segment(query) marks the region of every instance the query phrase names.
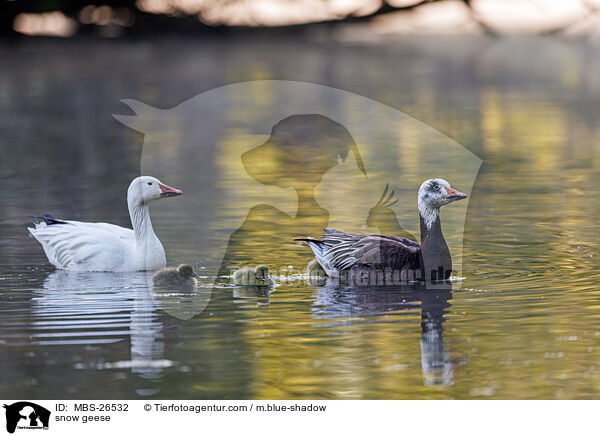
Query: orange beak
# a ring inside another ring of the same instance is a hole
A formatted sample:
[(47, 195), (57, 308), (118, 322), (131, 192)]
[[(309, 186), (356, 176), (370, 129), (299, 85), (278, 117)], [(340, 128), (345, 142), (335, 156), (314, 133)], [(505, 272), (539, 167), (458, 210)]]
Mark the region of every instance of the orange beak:
[(463, 199), (467, 197), (467, 195), (461, 192), (451, 188), (445, 188), (447, 192), (449, 201), (455, 201)]
[(169, 186), (161, 183), (159, 183), (159, 186), (161, 190), (161, 195), (160, 193), (161, 198), (166, 197), (170, 197), (175, 196), (182, 195), (182, 191), (178, 189)]

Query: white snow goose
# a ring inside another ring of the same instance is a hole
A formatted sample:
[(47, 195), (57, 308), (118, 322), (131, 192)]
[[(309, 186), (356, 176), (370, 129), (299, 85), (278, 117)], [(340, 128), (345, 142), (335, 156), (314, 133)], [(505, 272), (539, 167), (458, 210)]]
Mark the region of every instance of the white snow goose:
[(428, 281), (448, 280), (452, 271), (452, 262), (451, 255), (443, 235), (440, 218), (440, 207), (449, 203), (466, 198), (466, 194), (453, 189), (448, 182), (442, 179), (430, 179), (422, 183), (418, 193), (418, 207), (420, 218), (421, 244), (403, 237), (388, 235), (368, 235), (345, 232), (330, 228), (324, 228), (325, 234), (319, 239), (309, 237), (294, 239), (307, 242), (319, 263), (329, 276), (334, 276), (342, 271), (347, 271), (360, 274), (364, 272), (387, 270), (411, 274), (417, 279), (424, 279)]
[(153, 230), (148, 207), (150, 202), (162, 198), (181, 195), (182, 191), (163, 184), (158, 179), (148, 176), (140, 176), (132, 181), (127, 192), (127, 202), (133, 230), (112, 224), (61, 220), (48, 215), (40, 217), (43, 221), (35, 223), (35, 228), (28, 228), (29, 232), (40, 242), (50, 263), (59, 269), (79, 271), (99, 271), (114, 272), (155, 270), (166, 266), (165, 252), (162, 245)]

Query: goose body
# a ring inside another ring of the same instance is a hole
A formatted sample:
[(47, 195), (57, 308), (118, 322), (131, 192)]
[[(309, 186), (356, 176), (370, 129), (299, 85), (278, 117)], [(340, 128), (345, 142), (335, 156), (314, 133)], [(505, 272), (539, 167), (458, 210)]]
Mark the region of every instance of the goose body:
[(307, 242), (314, 254), (316, 259), (329, 276), (334, 276), (342, 271), (349, 271), (356, 273), (375, 271), (385, 271), (398, 272), (405, 277), (428, 280), (444, 280), (449, 278), (452, 270), (452, 259), (442, 232), (439, 209), (445, 204), (465, 198), (465, 194), (455, 190), (444, 179), (431, 179), (424, 182), (419, 189), (418, 200), (421, 234), (421, 244), (404, 237), (389, 235), (368, 235), (345, 232), (330, 228), (324, 228), (325, 234), (320, 239), (310, 238), (300, 238), (296, 240)]
[(149, 202), (166, 197), (181, 195), (181, 191), (163, 184), (158, 179), (148, 176), (135, 178), (130, 184), (127, 195), (128, 206), (133, 229), (129, 229), (112, 224), (100, 222), (85, 222), (56, 219), (48, 215), (43, 216), (43, 222), (36, 222), (34, 228), (28, 228), (29, 232), (40, 242), (50, 263), (59, 269), (79, 271), (102, 271), (113, 272), (153, 270), (166, 266), (165, 252), (152, 227), (148, 207)]

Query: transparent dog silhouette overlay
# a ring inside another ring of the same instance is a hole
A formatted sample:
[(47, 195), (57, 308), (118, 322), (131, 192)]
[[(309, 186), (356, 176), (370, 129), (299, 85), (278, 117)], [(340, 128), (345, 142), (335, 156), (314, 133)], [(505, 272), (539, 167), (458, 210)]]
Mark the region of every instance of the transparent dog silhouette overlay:
[[(183, 190), (183, 197), (153, 204), (151, 214), (154, 227), (165, 248), (169, 266), (190, 262), (201, 277), (197, 292), (182, 294), (151, 290), (155, 303), (174, 317), (188, 319), (204, 310), (210, 302), (212, 292), (224, 291), (220, 283), (239, 266), (268, 264), (274, 276), (304, 272), (307, 264), (313, 257), (309, 248), (292, 242), (293, 238), (305, 236), (319, 237), (326, 226), (350, 232), (399, 234), (420, 242), (416, 192), (423, 181), (433, 177), (446, 179), (458, 190), (470, 194), (482, 161), (479, 157), (437, 130), (399, 110), (362, 96), (338, 89), (304, 82), (265, 80), (232, 84), (204, 92), (170, 109), (159, 109), (137, 100), (121, 100), (135, 115), (113, 115), (118, 121), (144, 135), (140, 166), (141, 174), (155, 176), (165, 183)], [(461, 278), (463, 234), (469, 198), (442, 209), (444, 234), (453, 258), (453, 278)], [(453, 289), (460, 288), (460, 280), (454, 280)], [(147, 285), (152, 289), (151, 275)]]

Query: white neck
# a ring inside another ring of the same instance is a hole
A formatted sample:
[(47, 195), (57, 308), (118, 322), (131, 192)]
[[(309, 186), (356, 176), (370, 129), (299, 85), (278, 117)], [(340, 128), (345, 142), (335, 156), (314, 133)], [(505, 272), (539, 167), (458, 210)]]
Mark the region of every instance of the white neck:
[(419, 200), (418, 205), (419, 212), (427, 228), (427, 229), (431, 229), (434, 223), (439, 217), (439, 208), (434, 208), (428, 207)]
[(133, 201), (128, 203), (129, 211), (132, 224), (135, 235), (136, 245), (136, 263), (139, 270), (153, 270), (162, 267), (166, 265), (164, 250), (153, 229), (149, 213), (149, 209), (147, 203)]

